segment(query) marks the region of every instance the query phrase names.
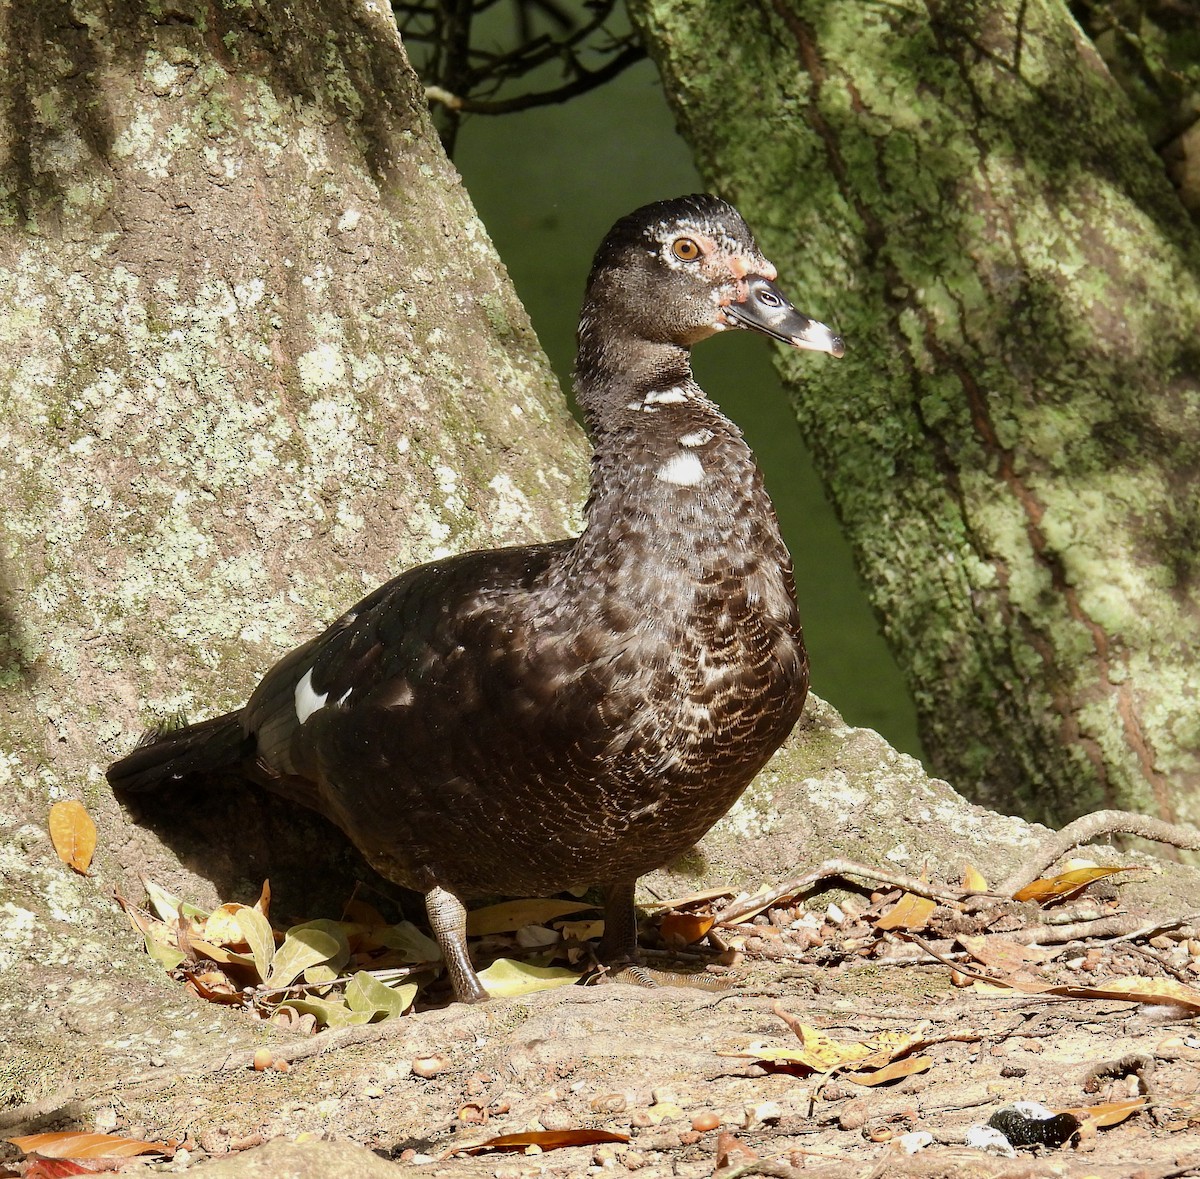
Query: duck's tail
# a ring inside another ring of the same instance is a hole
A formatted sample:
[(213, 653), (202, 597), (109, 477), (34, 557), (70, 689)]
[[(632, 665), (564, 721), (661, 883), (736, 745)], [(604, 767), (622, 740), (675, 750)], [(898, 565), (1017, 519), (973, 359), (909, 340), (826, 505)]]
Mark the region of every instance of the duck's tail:
[(114, 790), (125, 792), (152, 792), (175, 784), (190, 776), (219, 774), (235, 769), (250, 753), (254, 740), (243, 731), (241, 710), (195, 724), (176, 728), (162, 727), (148, 732), (130, 754), (112, 764), (107, 771), (107, 779)]

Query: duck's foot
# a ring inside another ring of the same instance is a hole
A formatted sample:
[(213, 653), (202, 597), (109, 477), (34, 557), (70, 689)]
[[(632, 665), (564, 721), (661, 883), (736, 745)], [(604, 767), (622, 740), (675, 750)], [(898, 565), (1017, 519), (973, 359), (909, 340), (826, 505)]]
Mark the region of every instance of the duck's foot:
[(628, 983), (649, 988), (677, 986), (708, 991), (729, 990), (729, 982), (707, 975), (661, 970), (644, 966), (638, 960), (636, 911), (634, 903), (635, 880), (606, 885), (604, 911), (605, 931), (599, 950), (599, 960), (607, 968), (603, 977), (608, 981)]

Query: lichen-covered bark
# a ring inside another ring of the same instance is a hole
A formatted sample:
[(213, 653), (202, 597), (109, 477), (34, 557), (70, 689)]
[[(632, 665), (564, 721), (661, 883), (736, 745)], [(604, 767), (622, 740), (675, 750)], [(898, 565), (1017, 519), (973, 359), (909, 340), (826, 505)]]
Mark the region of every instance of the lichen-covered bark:
[(1052, 822), (1107, 804), (1200, 822), (1200, 688), (1197, 525), (1200, 512), (1200, 254), (1195, 233), (1124, 98), (1061, 4), (1050, 0), (935, 0), (909, 5), (848, 5), (825, 0), (762, 0), (734, 21), (724, 0), (629, 0), (705, 177), (741, 207), (800, 304), (846, 334), (848, 353), (841, 363), (784, 358), (801, 419), (840, 511), (889, 640), (915, 692), (926, 746), (939, 772), (983, 800)]
[[(102, 779), (103, 767), (156, 718), (184, 709), (194, 720), (238, 705), (275, 659), (402, 567), (455, 550), (564, 535), (574, 527), (586, 484), (586, 450), (485, 232), (435, 138), (387, 5), (376, 0), (170, 0), (56, 0), (35, 4), (0, 0), (0, 799), (0, 969), (23, 970), (59, 1003), (83, 976), (106, 968), (114, 935), (111, 894), (120, 865), (141, 862)], [(61, 796), (81, 797), (101, 822), (101, 844), (91, 880), (76, 877), (55, 858), (44, 829), (48, 803)], [(80, 950), (82, 930), (110, 929)]]

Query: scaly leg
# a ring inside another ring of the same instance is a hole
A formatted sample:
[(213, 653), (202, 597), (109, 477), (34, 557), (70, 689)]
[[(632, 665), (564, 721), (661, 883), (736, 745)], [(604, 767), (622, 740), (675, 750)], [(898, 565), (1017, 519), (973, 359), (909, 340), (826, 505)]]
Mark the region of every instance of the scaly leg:
[[(442, 952), (456, 999), (464, 1004), (487, 1001), (489, 996), (472, 967), (468, 952), (466, 938), (466, 909), (458, 897), (442, 888), (436, 886), (425, 894), (425, 905), (433, 934)], [(629, 899), (632, 905), (632, 891)]]

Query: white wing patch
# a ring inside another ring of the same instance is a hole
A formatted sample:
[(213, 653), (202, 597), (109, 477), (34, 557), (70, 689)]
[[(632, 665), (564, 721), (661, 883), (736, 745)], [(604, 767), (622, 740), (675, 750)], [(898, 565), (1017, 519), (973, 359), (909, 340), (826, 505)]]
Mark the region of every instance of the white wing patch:
[(329, 693), (316, 693), (312, 685), (313, 668), (310, 668), (295, 686), (295, 709), (298, 722), (303, 725), (312, 714), (325, 706)]
[(702, 482), (706, 476), (704, 465), (698, 456), (691, 450), (685, 450), (672, 457), (655, 472), (658, 479), (681, 486), (695, 486)]

